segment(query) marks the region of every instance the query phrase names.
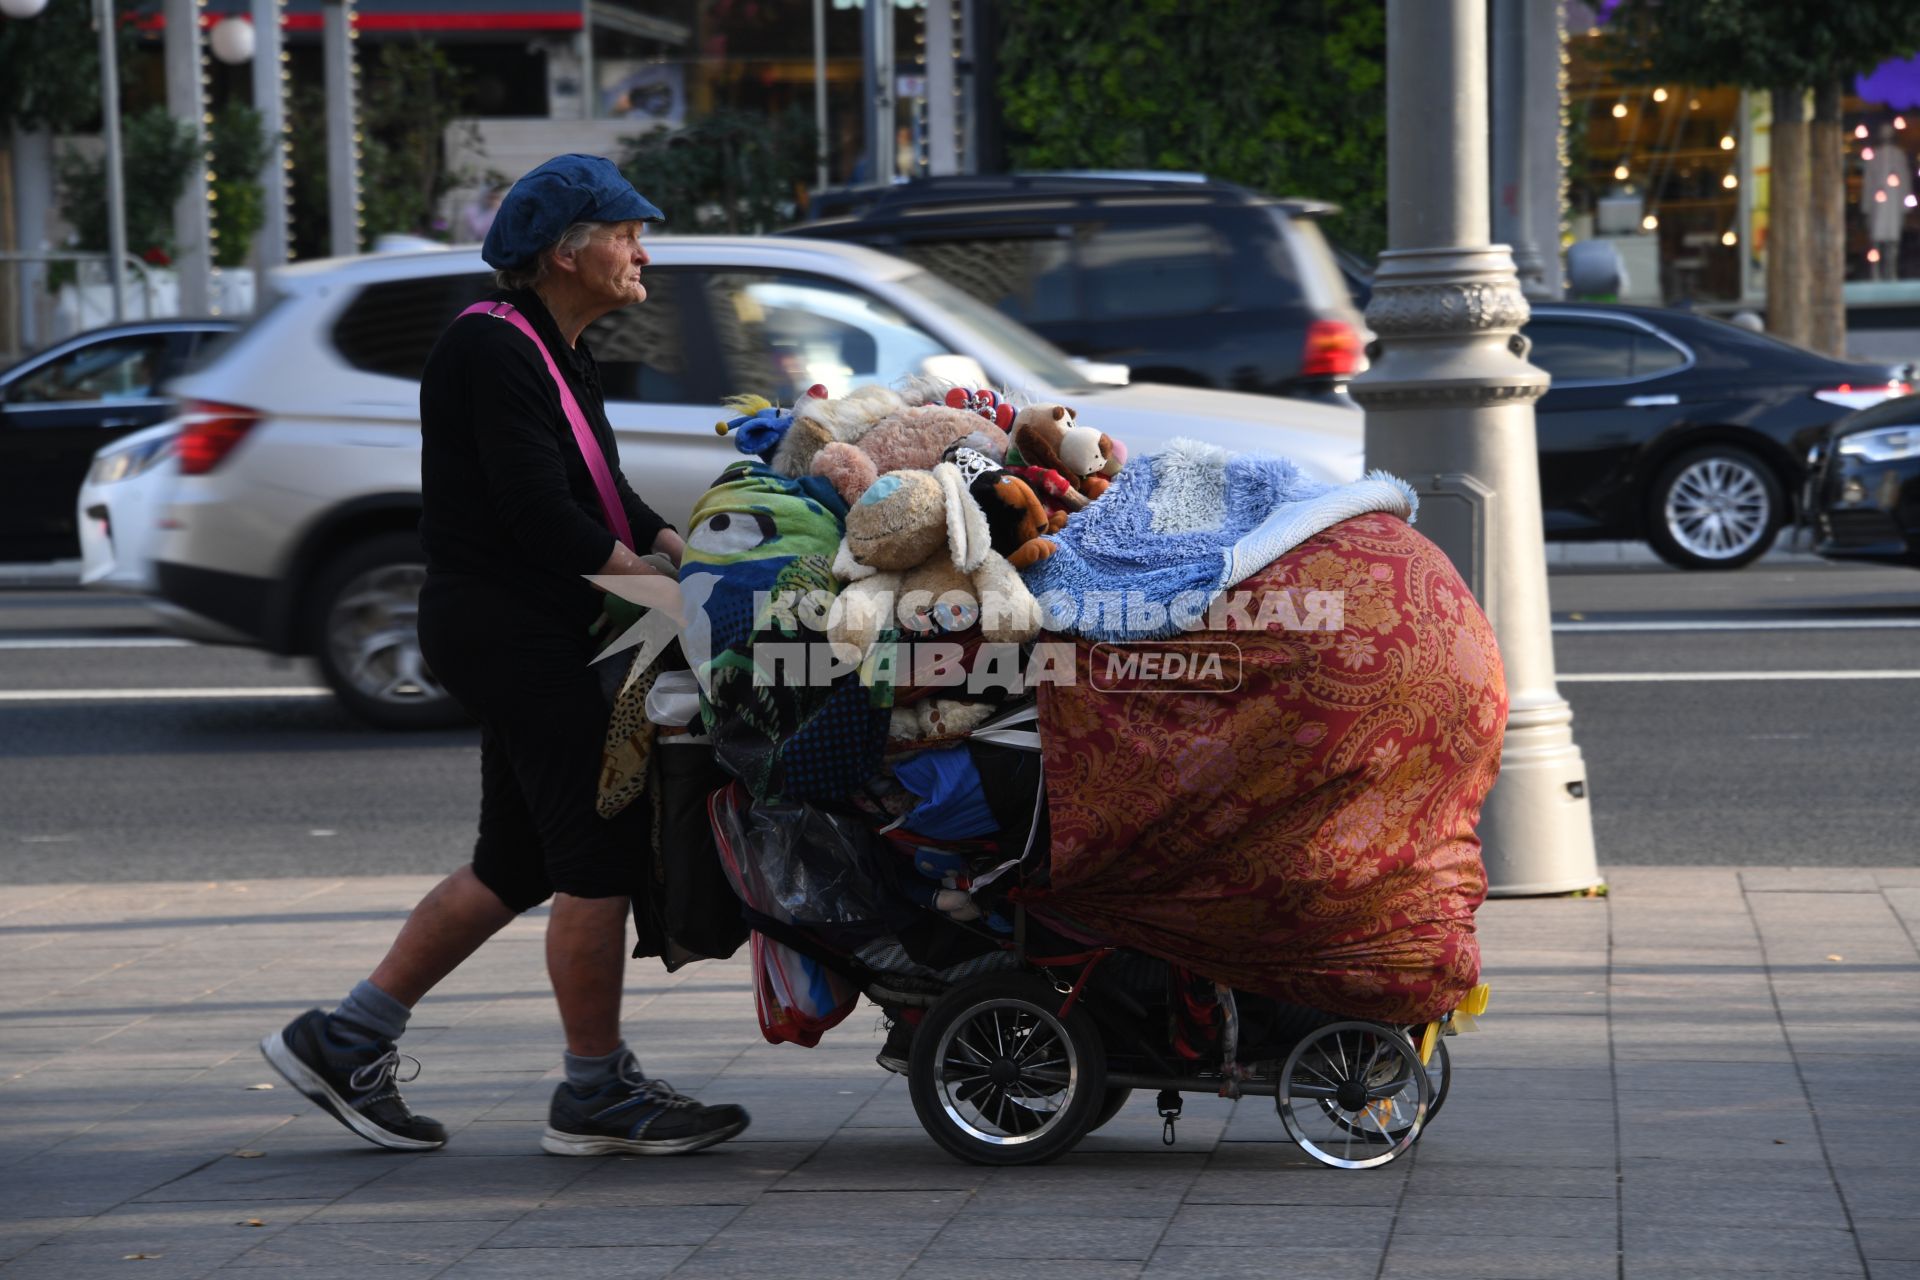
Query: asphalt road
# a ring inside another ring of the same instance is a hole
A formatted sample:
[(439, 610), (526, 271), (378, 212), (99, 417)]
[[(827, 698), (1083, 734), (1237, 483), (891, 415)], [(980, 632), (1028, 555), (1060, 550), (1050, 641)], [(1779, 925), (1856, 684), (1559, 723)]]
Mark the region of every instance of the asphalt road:
[[(477, 735), (467, 732), (397, 735), (365, 730), (319, 693), (312, 669), (248, 651), (175, 645), (153, 629), (137, 600), (31, 586), (0, 591), (0, 882), (115, 881), (450, 870), (468, 855), (477, 805)], [(1719, 576), (1656, 569), (1560, 571), (1551, 578), (1557, 660), (1588, 769), (1601, 860), (1611, 864), (1918, 865), (1915, 724), (1920, 705), (1920, 572), (1843, 566), (1769, 564)]]

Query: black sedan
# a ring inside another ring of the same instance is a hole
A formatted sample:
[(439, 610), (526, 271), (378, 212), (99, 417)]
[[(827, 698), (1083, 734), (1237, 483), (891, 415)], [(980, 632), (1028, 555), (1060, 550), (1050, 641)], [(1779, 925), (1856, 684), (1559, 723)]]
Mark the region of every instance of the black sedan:
[(1655, 308), (1536, 303), (1526, 329), (1532, 362), (1554, 375), (1552, 386), (1536, 407), (1545, 529), (1550, 540), (1643, 539), (1667, 562), (1687, 569), (1733, 569), (1764, 555), (1801, 494), (1808, 452), (1841, 417), (1909, 391), (1907, 366), (1837, 361), (1707, 316)]
[(172, 413), (172, 402), (159, 391), (164, 381), (183, 369), (214, 337), (234, 330), (235, 323), (213, 319), (139, 321), (104, 327), (70, 337), (0, 372), (0, 562), (49, 561), (79, 556), (74, 501), (96, 451), (116, 438), (160, 422)]
[(1825, 558), (1920, 566), (1920, 396), (1907, 396), (1869, 408), (1836, 424), (1827, 439), (1810, 454), (1807, 507), (1816, 534), (1815, 551)]

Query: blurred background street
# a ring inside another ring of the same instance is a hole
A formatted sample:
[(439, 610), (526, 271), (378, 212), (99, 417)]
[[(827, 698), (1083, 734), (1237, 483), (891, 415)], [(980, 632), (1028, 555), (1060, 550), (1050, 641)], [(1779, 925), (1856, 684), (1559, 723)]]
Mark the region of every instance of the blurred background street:
[[(136, 600), (42, 587), (0, 589), (0, 824), (0, 881), (16, 883), (441, 872), (467, 857), (478, 791), (476, 735), (467, 729), (400, 735), (365, 728), (337, 707), (305, 662), (272, 661), (246, 650), (190, 646), (156, 633)], [(1759, 564), (1735, 575), (1696, 576), (1658, 568), (1557, 570), (1550, 579), (1562, 679), (1590, 771), (1597, 836), (1606, 864), (1862, 866), (1910, 864), (1913, 854), (1911, 767), (1916, 692), (1920, 692), (1920, 585), (1910, 571), (1809, 563)], [(1736, 680), (1694, 680), (1699, 673), (1742, 675)]]

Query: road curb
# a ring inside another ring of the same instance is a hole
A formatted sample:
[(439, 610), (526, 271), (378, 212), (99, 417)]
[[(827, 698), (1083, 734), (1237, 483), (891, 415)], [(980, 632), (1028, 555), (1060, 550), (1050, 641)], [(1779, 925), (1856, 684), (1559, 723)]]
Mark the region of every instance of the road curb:
[(81, 560), (74, 559), (44, 563), (28, 563), (0, 564), (0, 588), (35, 587), (78, 587), (82, 568)]
[[(1609, 542), (1549, 542), (1546, 547), (1546, 561), (1549, 569), (1593, 567), (1633, 567), (1666, 568), (1666, 563), (1644, 542), (1613, 541)], [(1828, 563), (1812, 552), (1809, 545), (1793, 541), (1791, 533), (1783, 533), (1772, 549), (1754, 564), (1770, 566), (1799, 565), (1818, 565)]]

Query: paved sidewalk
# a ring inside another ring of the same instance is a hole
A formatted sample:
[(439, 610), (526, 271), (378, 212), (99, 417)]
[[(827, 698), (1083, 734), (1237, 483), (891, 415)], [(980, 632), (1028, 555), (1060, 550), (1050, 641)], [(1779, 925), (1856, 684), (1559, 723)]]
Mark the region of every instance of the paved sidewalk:
[(668, 977), (647, 961), (632, 974), (630, 1023), (648, 1069), (687, 1089), (750, 1106), (755, 1124), (740, 1141), (681, 1160), (547, 1158), (536, 1147), (557, 1065), (557, 1022), (543, 985), (539, 918), (517, 922), (421, 1008), (405, 1046), (427, 1064), (408, 1096), (455, 1131), (444, 1153), (392, 1154), (362, 1144), (281, 1084), (253, 1049), (258, 1036), (363, 975), (426, 880), (403, 878), (0, 888), (0, 1277), (463, 1277), (1102, 1277), (1407, 1277), (1411, 1280), (1650, 1277), (1920, 1277), (1920, 1166), (1910, 1154), (1920, 1122), (1920, 872), (1626, 868), (1605, 900), (1495, 901), (1481, 915), (1493, 1005), (1480, 1033), (1452, 1041), (1457, 1075), (1447, 1108), (1412, 1156), (1382, 1170), (1347, 1173), (1312, 1166), (1289, 1144), (1269, 1101), (1189, 1099), (1176, 1148), (1162, 1148), (1149, 1097), (1054, 1166), (989, 1172), (951, 1161), (917, 1129), (902, 1083), (871, 1064), (879, 1038), (865, 1009), (811, 1051), (760, 1043), (741, 962), (697, 966)]

